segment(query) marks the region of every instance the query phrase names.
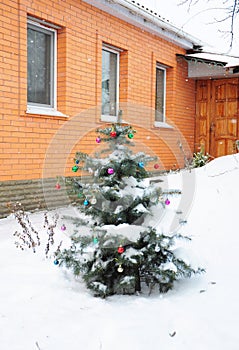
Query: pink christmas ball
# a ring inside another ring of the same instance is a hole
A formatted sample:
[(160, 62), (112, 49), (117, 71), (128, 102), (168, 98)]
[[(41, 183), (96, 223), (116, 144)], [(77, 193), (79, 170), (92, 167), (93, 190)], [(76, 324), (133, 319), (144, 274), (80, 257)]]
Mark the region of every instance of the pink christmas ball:
[(101, 142), (101, 138), (99, 137), (96, 138), (96, 143), (100, 143)]
[(115, 174), (114, 173), (114, 169), (113, 168), (109, 168), (107, 171), (109, 175)]
[(168, 199), (166, 199), (165, 202), (166, 205), (169, 205), (170, 204), (170, 200)]
[(61, 230), (64, 231), (66, 230), (66, 226), (64, 224), (61, 226)]

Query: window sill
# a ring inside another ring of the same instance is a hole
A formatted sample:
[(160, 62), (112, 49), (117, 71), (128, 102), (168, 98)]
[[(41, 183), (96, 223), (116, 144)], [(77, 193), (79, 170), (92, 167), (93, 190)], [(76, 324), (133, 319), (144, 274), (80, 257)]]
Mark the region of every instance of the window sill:
[(165, 122), (154, 122), (154, 126), (158, 128), (173, 129), (173, 126), (172, 126)]
[(115, 116), (105, 115), (101, 115), (101, 121), (106, 122), (115, 123), (117, 121), (117, 117)]
[(68, 118), (68, 116), (58, 111), (53, 108), (41, 107), (31, 106), (27, 106), (26, 114), (32, 114), (43, 115), (57, 117), (63, 117)]

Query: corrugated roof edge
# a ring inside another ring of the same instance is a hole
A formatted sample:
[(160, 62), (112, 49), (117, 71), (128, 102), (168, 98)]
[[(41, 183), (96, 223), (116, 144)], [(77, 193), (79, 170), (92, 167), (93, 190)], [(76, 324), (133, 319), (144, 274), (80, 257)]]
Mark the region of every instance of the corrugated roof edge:
[(196, 47), (200, 47), (206, 44), (194, 37), (178, 28), (172, 24), (167, 20), (154, 11), (134, 0), (83, 0), (83, 1), (108, 13), (140, 28), (175, 44), (187, 50)]
[(216, 63), (221, 64), (227, 68), (234, 67), (238, 67), (239, 65), (239, 57), (235, 56), (221, 54), (210, 52), (199, 52), (190, 54), (182, 55), (177, 55), (183, 57), (187, 60), (202, 61), (206, 63)]

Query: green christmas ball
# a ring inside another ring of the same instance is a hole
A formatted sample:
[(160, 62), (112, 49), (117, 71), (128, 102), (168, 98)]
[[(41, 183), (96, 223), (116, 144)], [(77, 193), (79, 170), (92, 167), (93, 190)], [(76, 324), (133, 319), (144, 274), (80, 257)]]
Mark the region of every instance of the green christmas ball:
[(135, 136), (134, 135), (133, 133), (129, 133), (128, 136), (129, 139), (131, 139)]
[(98, 243), (98, 238), (96, 237), (93, 238), (93, 243), (96, 244)]
[(79, 167), (75, 165), (75, 166), (72, 167), (72, 171), (75, 172), (77, 172), (79, 168)]

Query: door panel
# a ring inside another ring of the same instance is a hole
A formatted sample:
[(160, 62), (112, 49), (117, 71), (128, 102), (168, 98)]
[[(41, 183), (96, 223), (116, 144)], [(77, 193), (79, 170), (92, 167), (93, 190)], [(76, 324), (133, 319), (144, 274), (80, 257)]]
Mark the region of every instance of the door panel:
[(239, 137), (239, 111), (238, 107), (239, 89), (238, 78), (233, 79), (207, 80), (197, 81), (196, 115), (196, 151), (199, 147), (198, 146), (203, 145), (206, 153), (207, 151), (211, 156), (216, 157), (234, 153), (236, 152), (235, 142)]
[(206, 80), (201, 80), (196, 83), (197, 88), (196, 103), (196, 129), (195, 131), (196, 135), (196, 140), (195, 151), (199, 151), (202, 147), (207, 153), (209, 149), (209, 112), (210, 90), (210, 81)]
[(211, 100), (212, 112), (210, 118), (210, 124), (214, 125), (214, 128), (210, 135), (210, 149), (209, 153), (216, 157), (224, 155), (229, 154), (235, 153), (235, 149), (233, 146), (237, 138), (238, 110), (238, 79), (225, 79), (221, 80), (216, 80), (212, 81), (212, 96)]

